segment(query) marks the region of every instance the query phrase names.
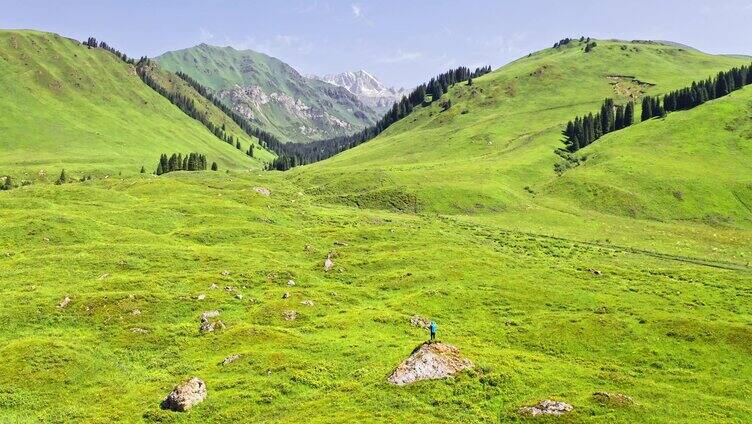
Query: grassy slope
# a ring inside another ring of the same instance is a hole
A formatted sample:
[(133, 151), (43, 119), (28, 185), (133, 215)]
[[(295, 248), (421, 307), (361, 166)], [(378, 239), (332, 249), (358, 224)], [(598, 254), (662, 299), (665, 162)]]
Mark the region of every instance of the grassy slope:
[[(586, 164), (558, 178), (552, 172), (560, 122), (595, 108), (612, 87), (589, 74), (576, 51), (542, 52), (476, 81), (475, 89), (457, 86), (450, 94), (456, 106), (443, 115), (434, 108), (422, 110), (378, 139), (327, 162), (288, 173), (175, 174), (106, 179), (60, 186), (38, 185), (0, 193), (0, 317), (7, 331), (0, 333), (0, 415), (12, 422), (232, 422), (517, 422), (517, 408), (548, 398), (571, 402), (576, 410), (557, 421), (579, 423), (748, 422), (752, 416), (752, 376), (750, 272), (737, 252), (751, 249), (734, 203), (710, 203), (736, 217), (726, 228), (685, 221), (708, 209), (693, 199), (702, 192), (683, 188), (687, 206), (676, 207), (644, 184), (642, 174), (668, 178), (657, 171), (662, 164), (629, 154), (628, 148), (647, 150), (643, 135), (680, 133), (692, 115), (742, 119), (747, 92), (605, 138), (583, 152), (592, 156)], [(438, 320), (440, 339), (458, 346), (478, 367), (454, 379), (396, 388), (385, 383), (386, 375), (427, 335), (407, 322), (414, 313)], [(579, 188), (595, 182), (613, 184), (638, 184), (638, 199), (655, 199), (639, 218), (589, 201)], [(665, 55), (688, 71), (680, 78), (671, 77), (669, 64), (639, 78), (659, 83), (654, 93), (728, 66), (721, 58)], [(194, 374), (208, 382), (209, 399), (187, 414), (160, 411), (158, 403), (178, 381)], [(223, 333), (199, 335), (199, 314), (217, 308), (228, 327)], [(625, 407), (601, 406), (590, 395), (598, 390), (629, 394), (637, 404)], [(722, 130), (707, 129), (730, 144), (748, 138), (746, 121)], [(700, 135), (668, 137), (660, 149), (678, 167), (676, 140), (690, 143)], [(580, 87), (575, 91), (529, 74), (548, 62), (554, 77)], [(619, 70), (629, 66), (602, 44), (597, 57)], [(568, 93), (578, 101), (522, 99), (524, 93), (548, 96), (557, 90)], [(323, 273), (323, 261), (329, 251), (336, 251), (335, 272)], [(687, 144), (680, 153), (697, 150), (707, 163), (710, 148)], [(246, 356), (226, 368), (217, 363), (234, 352)], [(291, 309), (301, 311), (298, 321), (283, 321), (282, 312)], [(707, 179), (710, 170), (687, 168), (693, 178)], [(74, 299), (65, 310), (54, 306), (67, 294)], [(658, 222), (659, 214), (674, 206), (670, 222)], [(578, 81), (568, 77), (564, 70), (581, 66)], [(749, 147), (726, 145), (731, 153), (747, 154)], [(273, 195), (263, 198), (252, 188), (268, 186)], [(231, 285), (244, 295), (242, 301), (223, 289)], [(718, 185), (745, 180), (724, 175)], [(299, 303), (307, 298), (316, 302), (312, 308)], [(653, 56), (656, 46), (640, 46)], [(678, 178), (671, 188), (689, 184)]]
[[(162, 422), (350, 422), (354, 419), (402, 422), (505, 422), (515, 420), (517, 408), (545, 398), (562, 399), (577, 407), (566, 422), (745, 422), (752, 416), (749, 271), (720, 269), (616, 249), (500, 231), (494, 226), (465, 225), (454, 220), (328, 205), (318, 197), (299, 194), (300, 188), (276, 173), (257, 177), (205, 173), (103, 180), (62, 186), (40, 185), (0, 193), (0, 270), (3, 331), (0, 335), (0, 415), (13, 421)], [(452, 381), (426, 382), (402, 389), (387, 385), (385, 376), (427, 335), (407, 322), (414, 313), (437, 319), (440, 339), (458, 346), (479, 368)], [(210, 392), (207, 401), (186, 415), (160, 411), (158, 404), (175, 383), (194, 374), (206, 380)], [(599, 406), (590, 396), (597, 389), (633, 395), (638, 405), (620, 408)], [(216, 308), (228, 327), (223, 333), (200, 335), (198, 315)], [(323, 258), (336, 250), (335, 272), (323, 273)], [(245, 357), (230, 366), (217, 365), (223, 358), (239, 352)], [(297, 321), (283, 321), (282, 312), (291, 309), (301, 311)], [(254, 185), (272, 188), (268, 199), (253, 192)], [(55, 306), (66, 294), (74, 299), (65, 310)], [(231, 285), (244, 295), (241, 301), (224, 288)], [(591, 267), (604, 271), (600, 278), (586, 271)], [(308, 298), (316, 302), (312, 308), (299, 303)]]
[(143, 164), (152, 172), (161, 153), (197, 151), (206, 154), (209, 161), (217, 161), (221, 169), (261, 168), (260, 162), (251, 159), (216, 138), (198, 122), (184, 115), (181, 111), (140, 81), (133, 67), (120, 61), (107, 51), (87, 48), (79, 43), (53, 34), (30, 31), (0, 31), (0, 78), (5, 91), (0, 98), (0, 151), (0, 168), (4, 174), (10, 174), (19, 179), (35, 180), (40, 170), (45, 170), (50, 178), (56, 177), (62, 167), (76, 175), (91, 172), (103, 174), (138, 172)]
[(246, 152), (251, 144), (255, 145), (254, 158), (262, 162), (269, 162), (274, 159), (275, 155), (271, 152), (261, 147), (258, 139), (249, 135), (244, 131), (229, 117), (221, 110), (210, 101), (202, 96), (187, 83), (173, 73), (163, 70), (155, 62), (149, 62), (148, 73), (162, 87), (172, 93), (177, 93), (193, 100), (197, 110), (207, 116), (214, 125), (218, 127), (225, 126), (226, 130), (226, 134), (231, 135), (237, 140), (241, 141), (241, 151)]
[[(475, 81), (473, 87), (462, 84), (453, 87), (447, 96), (454, 104), (448, 112), (442, 112), (438, 104), (419, 109), (377, 139), (337, 156), (331, 160), (295, 171), (300, 182), (342, 203), (389, 207), (407, 198), (408, 210), (416, 208), (428, 213), (451, 214), (476, 222), (499, 224), (511, 229), (594, 241), (607, 239), (617, 243), (648, 249), (660, 249), (682, 254), (719, 255), (714, 240), (718, 235), (739, 249), (723, 252), (730, 257), (744, 251), (751, 255), (752, 233), (733, 231), (731, 235), (723, 229), (702, 224), (710, 214), (727, 216), (726, 210), (700, 205), (679, 215), (665, 202), (649, 207), (655, 197), (665, 198), (666, 188), (657, 193), (655, 185), (647, 184), (633, 188), (641, 193), (643, 207), (636, 211), (628, 202), (605, 209), (586, 202), (594, 196), (608, 196), (619, 190), (620, 181), (631, 177), (623, 170), (642, 166), (652, 158), (652, 178), (668, 172), (672, 164), (682, 162), (689, 168), (710, 163), (725, 167), (726, 159), (746, 153), (737, 142), (720, 152), (701, 148), (696, 155), (679, 154), (676, 148), (670, 157), (643, 156), (640, 162), (630, 163), (638, 156), (628, 154), (629, 145), (622, 152), (614, 151), (613, 156), (625, 157), (622, 166), (602, 171), (613, 175), (598, 186), (590, 186), (598, 192), (585, 197), (557, 195), (541, 196), (539, 192), (555, 188), (564, 190), (552, 168), (559, 159), (552, 151), (562, 146), (560, 133), (565, 123), (576, 115), (598, 110), (604, 97), (614, 97), (624, 103), (623, 88), (641, 90), (650, 95), (663, 93), (745, 62), (735, 58), (708, 55), (700, 52), (667, 45), (599, 41), (598, 47), (589, 54), (583, 53), (580, 43), (561, 49), (548, 49), (521, 59)], [(750, 215), (745, 213), (740, 202), (730, 208), (735, 212), (733, 223), (736, 228), (750, 228)], [(617, 90), (607, 76), (628, 75), (655, 85), (640, 87), (622, 82)], [(652, 237), (634, 237), (622, 228), (649, 227)], [(739, 185), (749, 180), (750, 170), (735, 160)], [(705, 189), (727, 192), (720, 182), (710, 178)], [(679, 191), (693, 192), (690, 188), (674, 184), (667, 177), (666, 186)], [(675, 245), (676, 238), (688, 239), (686, 245)], [(687, 219), (698, 222), (697, 226), (688, 226)]]
[[(267, 55), (249, 50), (239, 51), (229, 47), (217, 47), (204, 44), (192, 48), (166, 53), (155, 59), (166, 69), (175, 72), (180, 71), (184, 72), (206, 87), (216, 91), (237, 87), (257, 86), (268, 95), (272, 93), (283, 93), (306, 105), (319, 108), (357, 128), (362, 128), (377, 117), (374, 112), (367, 113), (367, 120), (357, 116), (354, 103), (356, 99), (345, 90), (316, 80), (304, 78), (295, 70), (283, 62)], [(261, 106), (261, 113), (255, 113), (253, 121), (266, 130), (286, 140), (298, 140), (305, 139), (305, 135), (300, 133), (300, 125), (312, 126), (311, 122), (300, 120), (272, 101)], [(340, 91), (344, 97), (336, 102), (322, 93), (332, 90)], [(319, 127), (330, 136), (341, 135), (330, 128)]]

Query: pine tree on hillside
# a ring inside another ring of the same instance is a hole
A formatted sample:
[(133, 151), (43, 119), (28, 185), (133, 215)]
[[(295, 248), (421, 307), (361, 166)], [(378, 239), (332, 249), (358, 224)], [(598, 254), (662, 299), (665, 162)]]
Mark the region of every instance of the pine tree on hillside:
[(250, 144), (248, 149), (247, 154), (249, 157), (254, 157), (254, 145), (252, 144)]
[(214, 171), (218, 171), (218, 166), (216, 162), (213, 162), (211, 166), (211, 170)]
[(634, 102), (630, 101), (625, 108), (624, 117), (624, 126), (626, 127), (630, 126), (634, 124)]
[(164, 172), (161, 160), (158, 164), (157, 168), (155, 172), (156, 175), (162, 175)]
[(620, 130), (624, 128), (625, 126), (625, 117), (624, 106), (620, 105), (616, 107), (615, 120), (615, 130)]
[(64, 169), (62, 169), (61, 173), (58, 179), (55, 183), (55, 184), (59, 185), (64, 184), (67, 182), (67, 177)]
[(239, 150), (241, 150), (241, 145), (239, 141), (237, 143), (236, 141), (235, 147)]
[(143, 174), (146, 173), (145, 167), (142, 165), (140, 172), (141, 173)]
[(5, 190), (5, 191), (13, 189), (14, 187), (11, 176), (6, 176), (2, 185), (1, 187), (0, 185), (0, 190)]
[(642, 108), (641, 121), (646, 121), (652, 118), (653, 114), (652, 107), (652, 102), (650, 98), (649, 97), (645, 97), (644, 99), (643, 97)]

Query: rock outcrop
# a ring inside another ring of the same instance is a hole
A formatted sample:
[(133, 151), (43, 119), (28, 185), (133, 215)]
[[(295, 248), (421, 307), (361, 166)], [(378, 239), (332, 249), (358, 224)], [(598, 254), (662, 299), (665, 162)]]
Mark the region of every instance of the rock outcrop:
[(523, 415), (535, 416), (544, 415), (561, 415), (573, 411), (573, 406), (569, 404), (562, 402), (551, 400), (543, 400), (534, 406), (524, 407), (520, 408), (519, 412)]
[(387, 380), (391, 383), (400, 386), (410, 384), (421, 380), (446, 378), (451, 377), (463, 370), (468, 369), (473, 367), (473, 363), (469, 360), (461, 356), (459, 350), (454, 346), (437, 342), (433, 343), (429, 342), (425, 342), (416, 348), (408, 358), (397, 367)]
[(197, 404), (205, 400), (207, 393), (207, 389), (205, 383), (197, 377), (193, 377), (177, 386), (161, 403), (161, 408), (181, 412), (188, 410)]

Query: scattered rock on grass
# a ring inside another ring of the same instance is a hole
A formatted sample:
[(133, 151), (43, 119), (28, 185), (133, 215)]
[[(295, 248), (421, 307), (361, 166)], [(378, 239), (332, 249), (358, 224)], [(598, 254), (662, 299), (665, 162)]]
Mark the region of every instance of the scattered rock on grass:
[(289, 292), (285, 292), (282, 297), (284, 299), (288, 299), (290, 297), (290, 293)]
[(423, 317), (417, 315), (410, 318), (410, 323), (414, 326), (419, 327), (424, 329), (428, 329), (430, 325), (430, 321), (427, 319)]
[(592, 397), (597, 401), (602, 404), (606, 404), (614, 406), (625, 406), (630, 405), (634, 403), (633, 399), (629, 396), (622, 394), (616, 394), (605, 392), (595, 392)]
[(225, 358), (221, 363), (221, 365), (227, 365), (232, 363), (239, 359), (240, 359), (241, 355), (237, 354), (233, 354)]
[(149, 330), (141, 328), (131, 328), (131, 332), (137, 334), (148, 334), (149, 332)]
[(224, 324), (221, 320), (217, 319), (219, 315), (219, 311), (213, 310), (215, 311), (207, 311), (202, 314), (200, 319), (201, 321), (200, 332), (212, 332), (216, 330), (221, 330), (225, 328)]
[(473, 367), (473, 363), (468, 359), (461, 356), (459, 350), (454, 346), (437, 342), (425, 342), (417, 347), (405, 361), (401, 363), (389, 377), (388, 381), (392, 384), (400, 386), (410, 384), (421, 380), (446, 378), (453, 376), (463, 370), (468, 369)]
[(205, 400), (207, 393), (207, 389), (205, 383), (200, 379), (196, 377), (192, 378), (179, 385), (165, 398), (161, 404), (161, 408), (181, 412), (188, 410), (197, 404)]
[(284, 320), (288, 321), (292, 321), (297, 319), (298, 315), (298, 312), (293, 310), (288, 310), (283, 312), (283, 316)]
[(243, 295), (240, 293), (236, 293), (235, 298), (239, 300), (242, 300), (243, 299)]
[(265, 196), (270, 196), (271, 192), (268, 188), (262, 187), (254, 187), (254, 191), (255, 191), (261, 195), (267, 197)]
[(221, 275), (224, 276), (229, 276), (230, 274), (231, 273), (227, 270), (225, 270), (221, 272)]
[(196, 299), (200, 301), (205, 300), (205, 294), (199, 294)]
[(209, 288), (213, 290), (214, 289), (218, 289), (218, 285), (216, 283), (212, 283), (210, 287)]
[(303, 305), (312, 307), (313, 305), (314, 307), (314, 302), (311, 300), (305, 300), (300, 303)]
[(68, 306), (68, 305), (71, 301), (71, 299), (69, 296), (65, 296), (65, 297), (58, 305), (59, 308), (62, 309)]
[(291, 287), (296, 285), (296, 282), (293, 280), (288, 280), (287, 285)]
[(543, 415), (561, 415), (573, 411), (573, 406), (567, 403), (550, 400), (542, 400), (537, 405), (520, 408), (519, 412), (524, 415), (536, 416)]
[(131, 315), (137, 316), (141, 314), (141, 311), (138, 309), (134, 309), (131, 311)]
[(332, 253), (330, 252), (325, 260), (324, 265), (324, 270), (327, 272), (333, 269), (334, 263), (332, 259)]
[(594, 275), (598, 276), (602, 275), (602, 272), (600, 270), (592, 268), (591, 268), (587, 270)]

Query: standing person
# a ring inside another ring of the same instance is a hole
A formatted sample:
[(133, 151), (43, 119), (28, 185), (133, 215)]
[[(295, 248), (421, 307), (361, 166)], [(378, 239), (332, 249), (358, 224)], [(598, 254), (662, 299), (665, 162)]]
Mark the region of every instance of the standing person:
[(434, 341), (435, 339), (437, 329), (437, 325), (435, 321), (431, 321), (429, 328), (430, 332), (430, 341)]

